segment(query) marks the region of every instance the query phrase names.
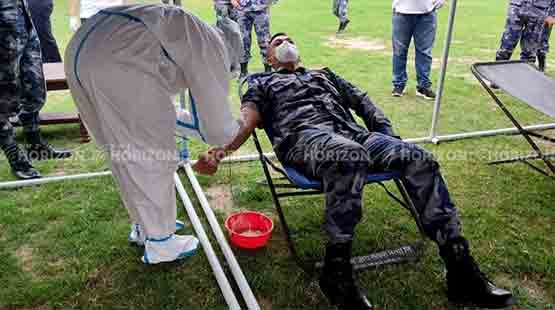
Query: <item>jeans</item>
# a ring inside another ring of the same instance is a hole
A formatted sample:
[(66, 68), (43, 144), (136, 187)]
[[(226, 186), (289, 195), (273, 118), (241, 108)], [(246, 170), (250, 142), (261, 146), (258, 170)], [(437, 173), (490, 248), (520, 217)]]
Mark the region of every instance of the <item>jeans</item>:
[(394, 87), (405, 87), (408, 79), (406, 68), (408, 51), (412, 38), (414, 38), (415, 50), (415, 65), (417, 76), (418, 88), (429, 88), (432, 84), (429, 78), (432, 62), (432, 51), (435, 39), (437, 27), (437, 20), (436, 11), (425, 14), (407, 14), (393, 13), (393, 83)]

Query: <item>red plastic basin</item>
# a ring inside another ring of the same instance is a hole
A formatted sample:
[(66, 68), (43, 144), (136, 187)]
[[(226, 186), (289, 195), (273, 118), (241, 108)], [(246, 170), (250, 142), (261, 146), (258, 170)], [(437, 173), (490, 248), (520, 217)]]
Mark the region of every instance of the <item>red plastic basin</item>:
[(230, 237), (231, 243), (238, 247), (248, 249), (254, 249), (262, 247), (265, 245), (270, 237), (273, 230), (273, 221), (267, 216), (261, 213), (252, 211), (243, 211), (241, 212), (232, 214), (225, 220), (225, 225)]

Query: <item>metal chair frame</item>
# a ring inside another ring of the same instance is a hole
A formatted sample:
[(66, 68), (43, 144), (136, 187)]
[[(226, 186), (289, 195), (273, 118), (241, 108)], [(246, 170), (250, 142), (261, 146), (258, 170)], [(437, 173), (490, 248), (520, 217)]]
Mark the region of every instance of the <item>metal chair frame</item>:
[[(523, 63), (523, 61), (500, 61), (498, 62), (488, 62), (476, 63), (471, 66), (471, 70), (473, 74), (503, 112), (518, 130), (519, 134), (523, 136), (527, 142), (536, 153), (532, 155), (524, 156), (488, 162), (489, 165), (494, 165), (519, 162), (524, 163), (532, 169), (546, 176), (555, 177), (555, 166), (551, 159), (555, 157), (555, 153), (544, 153), (532, 138), (533, 137), (549, 142), (555, 143), (555, 139), (524, 129), (520, 123), (491, 88), (486, 81), (486, 79), (479, 70), (479, 66), (495, 65), (511, 63)], [(544, 163), (547, 169), (544, 169), (530, 162), (532, 160), (542, 160)]]

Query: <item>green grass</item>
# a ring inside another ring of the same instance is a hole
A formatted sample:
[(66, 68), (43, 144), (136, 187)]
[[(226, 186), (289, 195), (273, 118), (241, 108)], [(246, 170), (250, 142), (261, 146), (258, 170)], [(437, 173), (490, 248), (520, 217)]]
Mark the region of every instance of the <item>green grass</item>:
[[(127, 244), (128, 218), (112, 178), (100, 178), (85, 181), (52, 184), (45, 186), (0, 192), (0, 309), (225, 309), (225, 304), (203, 252), (181, 264), (146, 268), (139, 261), (141, 251)], [(519, 137), (496, 137), (425, 146), (438, 156), (447, 182), (462, 216), (465, 235), (470, 239), (474, 254), (491, 278), (514, 291), (520, 301), (517, 309), (555, 309), (555, 218), (553, 180), (542, 176), (521, 165), (488, 166), (484, 164), (491, 155), (513, 152), (526, 153), (527, 149)], [(385, 48), (368, 51), (329, 46), (337, 26), (328, 1), (312, 0), (283, 0), (272, 11), (272, 30), (289, 32), (299, 44), (305, 65), (309, 67), (329, 67), (367, 91), (393, 121), (396, 129), (404, 138), (428, 136), (433, 104), (414, 97), (414, 81), (409, 84), (409, 94), (400, 100), (389, 97), (391, 74), (391, 1), (352, 1), (351, 26), (342, 39), (360, 39)], [(471, 62), (493, 60), (504, 23), (506, 1), (465, 0), (460, 3), (440, 124), (441, 134), (509, 127), (508, 122), (472, 77), (469, 68)], [(325, 309), (328, 305), (319, 291), (315, 279), (303, 273), (290, 258), (280, 230), (278, 225), (267, 248), (256, 252), (234, 251), (263, 309)], [(443, 268), (431, 241), (422, 260), (417, 264), (383, 268), (360, 273), (359, 284), (380, 309), (448, 309), (444, 291)], [(359, 254), (370, 248), (379, 249), (416, 238), (416, 229), (409, 216), (389, 200), (378, 188), (370, 187), (365, 192), (363, 221), (358, 227), (355, 251)], [(223, 167), (214, 178), (199, 177), (203, 186), (232, 192), (233, 204), (236, 210), (255, 209), (275, 216), (270, 196), (266, 188), (255, 185), (263, 177), (259, 164), (255, 162)], [(45, 176), (107, 170), (108, 164), (96, 153), (94, 144), (78, 145), (78, 126), (44, 127), (45, 135), (53, 144), (77, 149), (79, 156), (73, 160), (40, 162), (36, 165)], [(324, 237), (320, 229), (323, 198), (288, 200), (286, 207), (302, 255), (307, 257), (321, 256)], [(67, 1), (57, 0), (53, 22), (57, 39), (63, 51), (71, 36), (68, 28)], [(502, 96), (526, 124), (551, 121), (545, 117), (508, 97)], [(45, 111), (69, 111), (75, 108), (68, 92), (50, 93)], [(211, 2), (206, 0), (185, 1), (192, 11), (209, 21), (214, 21)], [(434, 55), (439, 58), (443, 41), (448, 10), (444, 9), (440, 15), (440, 27)], [(0, 180), (14, 180), (2, 156)], [(255, 50), (252, 69), (261, 70), (259, 55)], [(199, 143), (193, 143), (194, 154), (206, 148)], [(250, 143), (240, 153), (252, 153), (254, 147)], [(235, 91), (232, 95), (236, 113), (239, 105)], [(553, 74), (554, 62), (550, 61), (549, 73)], [(217, 213), (222, 221), (228, 211)], [(438, 68), (436, 64), (433, 79), (437, 78)], [(179, 205), (181, 219), (185, 218)]]

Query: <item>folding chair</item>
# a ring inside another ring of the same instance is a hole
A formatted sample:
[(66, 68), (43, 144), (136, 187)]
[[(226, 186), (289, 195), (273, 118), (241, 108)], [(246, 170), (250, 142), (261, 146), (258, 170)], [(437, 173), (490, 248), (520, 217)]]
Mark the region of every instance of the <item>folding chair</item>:
[[(280, 202), (280, 198), (323, 194), (321, 181), (312, 180), (293, 168), (282, 164), (283, 169), (274, 164), (264, 153), (257, 134), (253, 132), (252, 137), (254, 141), (266, 179), (266, 184), (269, 188), (292, 256), (300, 267), (308, 272), (313, 272), (323, 266), (323, 261), (310, 261), (301, 259), (294, 243), (290, 227), (287, 221)], [(391, 264), (397, 264), (418, 261), (422, 255), (425, 244), (425, 235), (419, 215), (402, 182), (400, 172), (385, 172), (383, 173), (372, 173), (367, 176), (366, 185), (375, 183), (381, 185), (388, 195), (408, 211), (415, 220), (419, 231), (419, 237), (417, 241), (394, 249), (373, 253), (363, 256), (353, 257), (351, 262), (355, 271)], [(401, 195), (401, 199), (397, 197), (381, 182), (394, 181)], [(270, 172), (270, 168), (283, 176), (274, 180)], [(264, 129), (271, 143), (274, 136), (268, 127)], [(239, 86), (239, 95), (242, 99), (242, 87), (245, 81)]]
[[(531, 168), (547, 176), (555, 177), (555, 167), (551, 159), (555, 157), (555, 153), (544, 153), (535, 142), (532, 137), (538, 138), (548, 142), (555, 143), (555, 139), (524, 129), (523, 127), (486, 82), (486, 80), (502, 89), (509, 94), (524, 102), (531, 107), (551, 117), (555, 117), (555, 80), (538, 71), (534, 66), (526, 62), (520, 61), (502, 61), (498, 62), (486, 62), (473, 64), (471, 67), (472, 72), (500, 108), (518, 130), (519, 134), (523, 136), (536, 154), (531, 155), (489, 162), (488, 164), (493, 165), (509, 163), (521, 162), (527, 165)], [(545, 163), (547, 170), (540, 167), (530, 162), (532, 160), (541, 160)]]

